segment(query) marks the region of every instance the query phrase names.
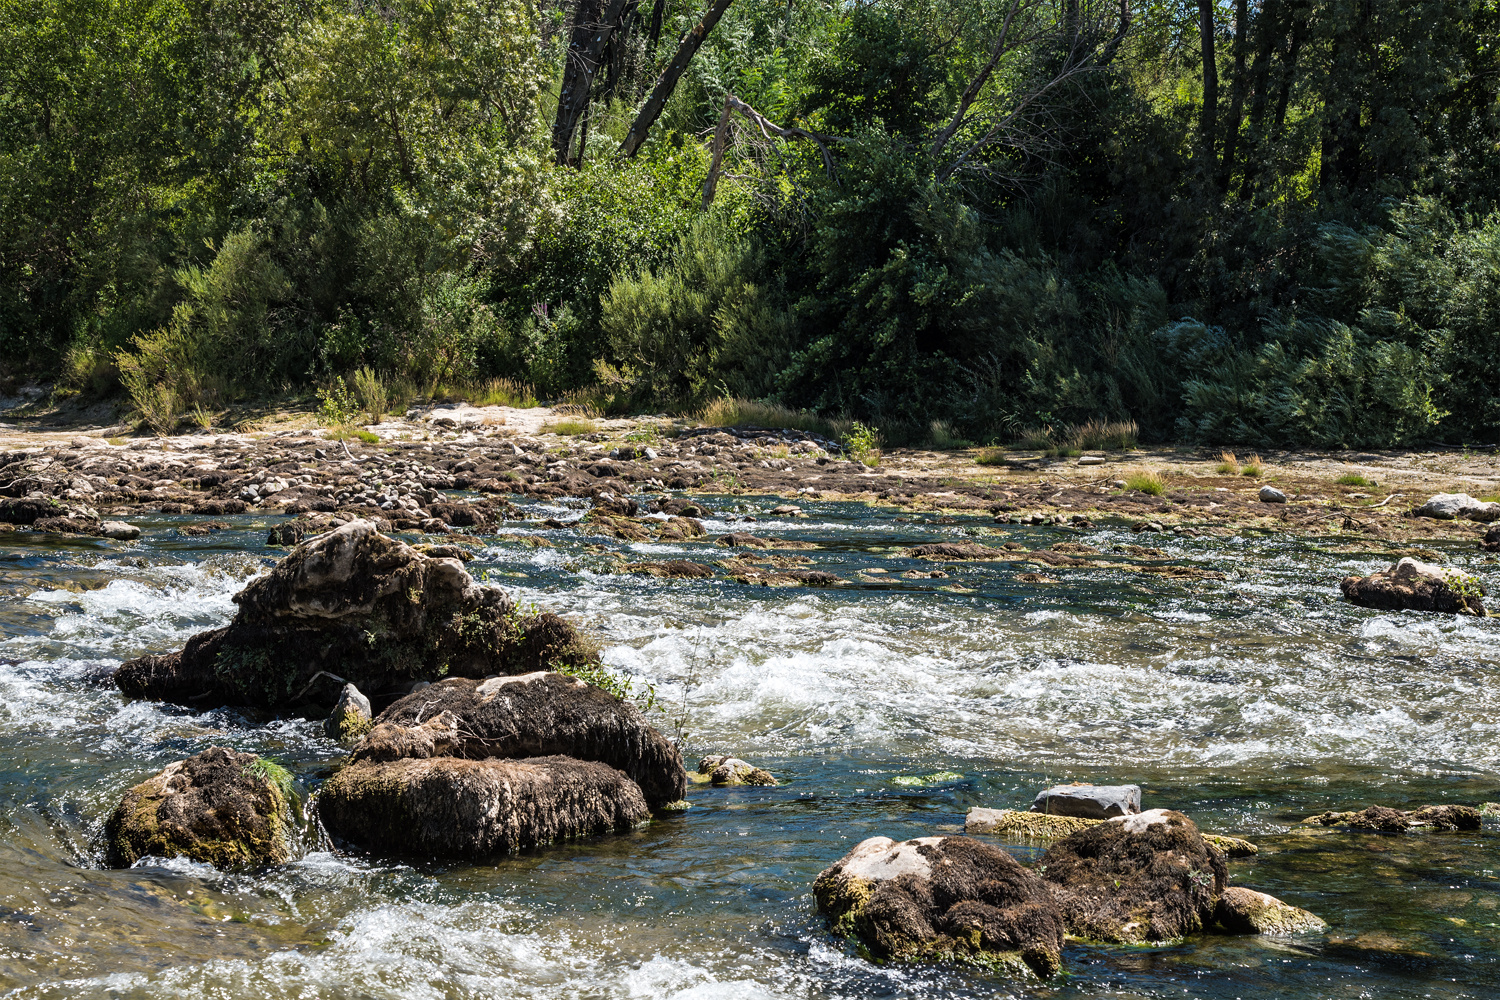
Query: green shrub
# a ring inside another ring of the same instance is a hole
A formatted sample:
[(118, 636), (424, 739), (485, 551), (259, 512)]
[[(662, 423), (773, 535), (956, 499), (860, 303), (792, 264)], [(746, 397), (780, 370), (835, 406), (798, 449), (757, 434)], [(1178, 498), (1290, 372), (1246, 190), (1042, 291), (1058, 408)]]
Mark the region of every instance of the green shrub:
[(1150, 471), (1131, 473), (1125, 480), (1127, 490), (1136, 491), (1152, 496), (1162, 496), (1166, 490), (1166, 485), (1160, 474)]

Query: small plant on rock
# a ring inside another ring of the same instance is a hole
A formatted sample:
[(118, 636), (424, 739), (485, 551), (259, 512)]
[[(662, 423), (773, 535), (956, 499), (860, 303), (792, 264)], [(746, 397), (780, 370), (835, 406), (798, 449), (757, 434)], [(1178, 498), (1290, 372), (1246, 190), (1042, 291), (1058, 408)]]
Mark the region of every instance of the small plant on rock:
[(841, 442), (846, 453), (854, 460), (869, 467), (878, 466), (881, 459), (880, 442), (878, 430), (856, 421), (842, 437)]

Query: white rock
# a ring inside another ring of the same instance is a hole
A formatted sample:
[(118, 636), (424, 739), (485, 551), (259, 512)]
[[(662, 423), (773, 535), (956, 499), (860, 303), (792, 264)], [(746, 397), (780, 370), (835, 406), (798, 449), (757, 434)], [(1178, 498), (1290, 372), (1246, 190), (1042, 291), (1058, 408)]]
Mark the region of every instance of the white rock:
[(1077, 464), (1080, 466), (1094, 466), (1106, 464), (1106, 459), (1101, 456), (1090, 456), (1086, 455), (1079, 458)]
[[(1470, 517), (1476, 520), (1494, 520), (1500, 516), (1500, 504), (1487, 503), (1464, 493), (1445, 493), (1435, 495), (1415, 511), (1417, 516), (1446, 520), (1451, 520), (1460, 517)], [(1490, 509), (1495, 509), (1495, 516), (1490, 516)], [(1475, 512), (1482, 516), (1474, 517)]]
[(1272, 486), (1266, 485), (1261, 488), (1259, 492), (1259, 498), (1261, 502), (1268, 503), (1285, 503), (1287, 500), (1286, 495), (1281, 491)]
[(121, 521), (106, 521), (101, 524), (101, 536), (118, 540), (133, 540), (141, 537), (141, 530), (137, 527)]

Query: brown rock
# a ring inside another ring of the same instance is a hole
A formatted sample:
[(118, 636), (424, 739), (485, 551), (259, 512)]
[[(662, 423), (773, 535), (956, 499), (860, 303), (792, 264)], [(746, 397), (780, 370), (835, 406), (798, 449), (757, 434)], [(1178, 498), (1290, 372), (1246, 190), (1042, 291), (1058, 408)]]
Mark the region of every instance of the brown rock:
[(1414, 610), (1477, 615), (1483, 617), (1486, 613), (1482, 599), (1486, 591), (1478, 579), (1460, 571), (1431, 565), (1406, 556), (1388, 570), (1365, 577), (1346, 577), (1339, 587), (1346, 598), (1356, 605), (1385, 610)]
[(332, 836), (371, 851), (478, 857), (521, 850), (569, 838), (627, 831), (649, 817), (649, 810), (637, 785), (621, 772), (606, 765), (557, 755), (519, 760), (500, 759), (408, 758), (382, 762), (363, 760), (344, 768), (324, 785), (318, 799), (319, 817)]

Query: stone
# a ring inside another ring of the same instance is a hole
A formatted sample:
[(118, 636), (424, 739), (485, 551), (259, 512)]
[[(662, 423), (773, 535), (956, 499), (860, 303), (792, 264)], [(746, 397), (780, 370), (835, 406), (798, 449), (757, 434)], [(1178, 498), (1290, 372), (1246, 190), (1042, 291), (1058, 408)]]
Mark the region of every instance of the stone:
[(1411, 557), (1404, 557), (1388, 570), (1365, 577), (1350, 576), (1341, 581), (1340, 588), (1345, 598), (1357, 605), (1384, 610), (1412, 610), (1475, 615), (1482, 617), (1487, 613), (1482, 600), (1487, 592), (1478, 579), (1459, 570), (1440, 567), (1421, 562)]
[(183, 857), (225, 868), (258, 864), (284, 863), (290, 856), (290, 775), (254, 755), (217, 746), (173, 765), (128, 790), (105, 824), (106, 851), (112, 867), (129, 867), (144, 856)]
[[(381, 713), (369, 734), (353, 749), (353, 761), (389, 761), (403, 757), (436, 756), (440, 753), (471, 758), (519, 758), (564, 755), (572, 759), (602, 762), (624, 773), (639, 786), (645, 802), (653, 806), (683, 798), (688, 785), (679, 750), (653, 727), (633, 704), (582, 680), (562, 674), (540, 671), (517, 676), (498, 676), (485, 679), (449, 678), (407, 695)], [(411, 750), (415, 728), (440, 725), (432, 720), (447, 716), (441, 726), (454, 735), (432, 734), (443, 749)]]
[(1285, 903), (1275, 897), (1245, 887), (1231, 886), (1225, 888), (1215, 911), (1215, 920), (1222, 930), (1234, 934), (1292, 935), (1297, 933), (1323, 931), (1327, 925), (1323, 920), (1310, 912)]
[(651, 815), (640, 789), (627, 775), (605, 764), (556, 755), (519, 760), (495, 758), (477, 760), (443, 757), (358, 761), (341, 770), (323, 786), (317, 801), (320, 820), (334, 839), (377, 853), (415, 854), (476, 858), (522, 850), (570, 838), (627, 832)]
[(565, 621), (549, 613), (523, 614), (500, 589), (478, 586), (458, 559), (427, 557), (404, 543), (380, 534), (371, 522), (355, 520), (299, 545), (267, 574), (253, 580), (233, 598), (240, 608), (230, 626), (194, 635), (179, 652), (145, 655), (122, 665), (115, 675), (117, 687), (128, 696), (209, 708), (227, 704), (278, 710), (302, 706), (326, 715), (345, 683), (353, 683), (377, 705), (408, 689), (413, 681), (530, 672), (547, 665), (581, 666), (598, 663), (598, 653)]
[(1287, 503), (1287, 498), (1285, 493), (1278, 489), (1269, 485), (1261, 486), (1258, 496), (1260, 501), (1264, 503)]
[(1500, 552), (1500, 524), (1489, 529), (1479, 543), (1479, 547), (1483, 550), (1493, 552)]
[(1046, 979), (1060, 970), (1064, 919), (1046, 884), (1007, 853), (970, 837), (922, 837), (899, 843), (883, 836), (866, 839), (816, 878), (813, 891), (819, 908), (837, 932), (856, 938), (872, 958), (906, 960), (977, 959), (1029, 970)]
[(734, 785), (775, 786), (779, 783), (770, 773), (743, 760), (728, 755), (707, 755), (698, 762), (698, 773), (707, 776), (710, 783), (717, 786)]
[(931, 543), (916, 546), (906, 550), (904, 554), (916, 558), (947, 560), (995, 560), (1009, 558), (1010, 554), (1002, 550), (990, 547), (971, 541)]
[(714, 576), (714, 569), (703, 564), (685, 560), (671, 560), (659, 562), (646, 562), (630, 564), (624, 567), (626, 572), (668, 579), (683, 579), (706, 578)]
[(353, 684), (346, 682), (331, 713), (325, 722), (325, 731), (333, 738), (342, 742), (351, 742), (365, 735), (372, 728), (373, 714), (370, 700)]
[(1415, 516), (1444, 520), (1464, 518), (1487, 523), (1500, 520), (1500, 503), (1486, 502), (1463, 493), (1436, 494), (1414, 511)]
[(1461, 830), (1479, 830), (1482, 826), (1482, 815), (1479, 809), (1467, 805), (1444, 804), (1423, 806), (1414, 810), (1404, 811), (1382, 806), (1372, 806), (1356, 811), (1330, 811), (1304, 819), (1302, 823), (1310, 825), (1343, 827), (1355, 830), (1378, 832), (1404, 832), (1417, 826), (1438, 831)]
[(66, 507), (51, 498), (26, 497), (28, 498), (0, 498), (0, 522), (21, 525), (31, 525), (40, 519), (66, 516)]
[(135, 540), (141, 536), (141, 529), (125, 522), (117, 521), (104, 521), (99, 527), (99, 534), (104, 537), (116, 540)]
[(1074, 784), (1051, 787), (1037, 794), (1030, 811), (1058, 815), (1098, 819), (1104, 819), (1141, 812), (1141, 788), (1136, 785), (1106, 786)]
[(1106, 464), (1106, 458), (1102, 456), (1096, 456), (1086, 455), (1080, 457), (1076, 464), (1080, 466), (1096, 466)]
[[(1089, 828), (1107, 820), (1013, 810), (972, 807), (966, 817), (965, 832), (969, 834), (983, 834), (1030, 840), (1056, 840)], [(1243, 839), (1224, 835), (1203, 833), (1202, 837), (1207, 843), (1229, 858), (1251, 857), (1258, 854), (1257, 845)]]
[(1104, 821), (1052, 844), (1036, 866), (1053, 887), (1069, 933), (1092, 940), (1119, 943), (1173, 940), (1204, 931), (1213, 923), (1216, 906), (1228, 880), (1223, 854), (1210, 848), (1191, 819), (1173, 810), (1157, 809)]

